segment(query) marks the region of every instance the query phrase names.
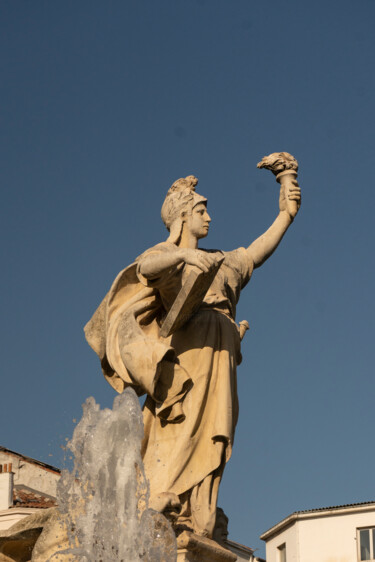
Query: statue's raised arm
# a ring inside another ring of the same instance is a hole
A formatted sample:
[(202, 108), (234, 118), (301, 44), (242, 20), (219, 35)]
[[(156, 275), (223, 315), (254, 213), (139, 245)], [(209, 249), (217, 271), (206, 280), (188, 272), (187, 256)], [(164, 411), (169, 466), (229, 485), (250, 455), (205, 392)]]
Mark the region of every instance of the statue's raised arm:
[(272, 254), (279, 244), (290, 225), (293, 221), (300, 207), (301, 201), (301, 192), (297, 180), (298, 162), (294, 157), (285, 152), (271, 154), (265, 157), (258, 163), (257, 167), (271, 170), (280, 184), (279, 209), (279, 214), (274, 222), (268, 230), (251, 244), (247, 250), (251, 261), (252, 259), (255, 269), (263, 264)]

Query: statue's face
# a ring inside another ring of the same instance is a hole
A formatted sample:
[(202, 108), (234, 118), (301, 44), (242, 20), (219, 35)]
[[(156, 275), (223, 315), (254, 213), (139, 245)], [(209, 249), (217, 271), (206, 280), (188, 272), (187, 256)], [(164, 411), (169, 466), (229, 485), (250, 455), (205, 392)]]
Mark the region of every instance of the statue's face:
[(211, 219), (207, 211), (207, 206), (203, 203), (198, 203), (192, 210), (188, 216), (186, 220), (186, 224), (190, 231), (192, 235), (199, 239), (203, 238), (207, 236)]

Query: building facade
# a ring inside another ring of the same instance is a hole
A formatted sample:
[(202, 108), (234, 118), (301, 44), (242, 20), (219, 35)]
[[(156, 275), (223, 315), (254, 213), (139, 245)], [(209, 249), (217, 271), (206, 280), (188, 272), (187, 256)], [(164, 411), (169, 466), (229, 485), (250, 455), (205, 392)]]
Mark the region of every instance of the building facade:
[(375, 561), (375, 501), (362, 503), (323, 508), (314, 510), (295, 512), (264, 533), (260, 538), (266, 542), (266, 562), (350, 562)]
[(21, 519), (31, 514), (56, 505), (56, 488), (60, 475), (60, 470), (50, 465), (15, 452), (0, 446), (0, 530), (6, 530)]

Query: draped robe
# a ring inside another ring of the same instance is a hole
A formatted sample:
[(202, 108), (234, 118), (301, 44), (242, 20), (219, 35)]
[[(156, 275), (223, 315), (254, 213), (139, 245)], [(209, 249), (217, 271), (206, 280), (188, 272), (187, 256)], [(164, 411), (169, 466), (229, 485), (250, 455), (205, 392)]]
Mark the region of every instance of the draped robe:
[(143, 259), (151, 253), (171, 252), (177, 247), (169, 242), (164, 242), (146, 251), (134, 263), (119, 274), (101, 305), (85, 328), (87, 340), (100, 357), (104, 375), (118, 392), (131, 385), (139, 394), (148, 393), (143, 412), (145, 433), (142, 449), (145, 468), (150, 484), (150, 495), (171, 491), (181, 497), (205, 480), (207, 476), (224, 467), (231, 454), (238, 414), (236, 368), (241, 360), (239, 328), (235, 322), (236, 306), (242, 289), (250, 279), (253, 267), (246, 250), (242, 248), (229, 252), (223, 252), (224, 260), (199, 309), (180, 329), (167, 338), (162, 338), (159, 332), (161, 323), (176, 297), (182, 285), (184, 268), (182, 264), (165, 271), (156, 279), (146, 280), (139, 271)]

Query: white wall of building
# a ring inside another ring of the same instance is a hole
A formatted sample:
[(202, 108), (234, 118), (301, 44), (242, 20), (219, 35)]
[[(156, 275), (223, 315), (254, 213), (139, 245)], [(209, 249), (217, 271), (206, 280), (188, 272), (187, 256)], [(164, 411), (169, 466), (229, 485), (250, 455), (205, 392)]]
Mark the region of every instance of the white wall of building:
[(14, 486), (21, 485), (25, 486), (54, 497), (56, 496), (56, 486), (60, 476), (59, 473), (53, 471), (34, 463), (30, 462), (15, 454), (0, 451), (0, 465), (7, 465), (12, 464), (12, 472), (14, 473), (13, 482)]
[(4, 510), (9, 508), (13, 503), (13, 473), (0, 473), (0, 510)]
[(363, 527), (368, 527), (375, 526), (375, 510), (371, 513), (355, 513), (308, 520), (303, 520), (299, 522), (300, 532), (301, 555), (303, 556), (303, 562), (315, 562), (317, 554), (320, 551), (320, 556), (319, 560), (323, 562), (356, 562), (359, 560), (357, 550), (357, 529)]
[(359, 562), (357, 539), (357, 528), (375, 527), (375, 505), (369, 506), (348, 507), (340, 510), (336, 509), (307, 513), (295, 514), (294, 519), (286, 520), (286, 525), (266, 539), (266, 556), (267, 562), (281, 562), (280, 553), (278, 547), (284, 543), (286, 544), (286, 562)]
[[(11, 509), (0, 511), (0, 531), (9, 529), (13, 525), (25, 517), (31, 515), (40, 511), (39, 509), (27, 508), (14, 508), (16, 509)], [(1, 562), (1, 557), (0, 561)]]
[[(287, 562), (299, 562), (298, 535), (298, 525), (291, 525), (282, 532), (274, 537), (266, 543), (266, 558), (267, 562), (280, 562), (280, 552), (279, 547), (286, 543), (286, 548)], [(314, 561), (318, 562), (318, 560)]]

